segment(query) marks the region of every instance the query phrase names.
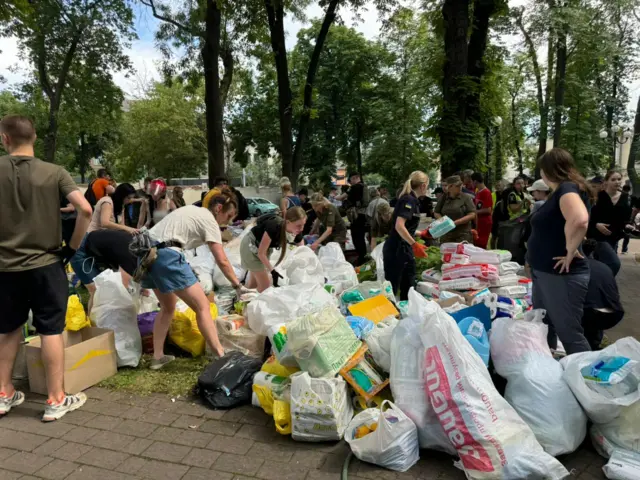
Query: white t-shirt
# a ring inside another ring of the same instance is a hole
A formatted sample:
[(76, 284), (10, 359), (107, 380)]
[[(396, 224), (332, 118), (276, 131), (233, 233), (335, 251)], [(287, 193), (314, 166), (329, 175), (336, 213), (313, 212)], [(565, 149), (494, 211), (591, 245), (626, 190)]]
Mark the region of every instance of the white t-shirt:
[(200, 246), (209, 242), (222, 244), (220, 228), (213, 215), (208, 209), (191, 205), (173, 211), (151, 229), (149, 233), (152, 239), (158, 242), (173, 241), (180, 242), (185, 250), (195, 249)]

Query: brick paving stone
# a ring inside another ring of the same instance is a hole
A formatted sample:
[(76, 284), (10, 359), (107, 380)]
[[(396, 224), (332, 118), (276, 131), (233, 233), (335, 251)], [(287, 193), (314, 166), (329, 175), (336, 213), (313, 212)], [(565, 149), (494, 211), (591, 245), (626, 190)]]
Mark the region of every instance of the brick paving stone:
[(263, 426), (273, 425), (273, 418), (268, 415), (261, 409), (254, 408), (252, 410), (245, 412), (243, 416), (240, 418), (240, 422), (242, 423), (254, 425)]
[(148, 408), (162, 411), (175, 412), (179, 409), (182, 403), (175, 400), (173, 400), (169, 397), (165, 397), (163, 398), (159, 398), (155, 399), (149, 404)]
[(16, 480), (22, 477), (22, 473), (5, 470), (0, 468), (0, 480)]
[(200, 426), (198, 430), (205, 432), (220, 435), (234, 436), (241, 428), (241, 424), (215, 420), (208, 420)]
[(106, 470), (105, 469), (91, 466), (82, 466), (65, 479), (68, 480), (136, 480), (136, 477), (123, 473)]
[(65, 446), (67, 442), (53, 438), (55, 439), (50, 439), (46, 442), (35, 449), (32, 453), (45, 456), (51, 455), (58, 450)]
[(195, 403), (185, 402), (181, 402), (175, 412), (182, 415), (189, 415), (198, 417), (202, 417), (208, 409), (204, 405)]
[(153, 424), (131, 420), (124, 420), (111, 431), (118, 433), (129, 435), (142, 438), (145, 438), (152, 434), (156, 429), (157, 431), (158, 426)]
[(11, 430), (4, 428), (0, 428), (0, 447), (4, 447), (22, 451), (31, 451), (47, 441), (49, 438), (45, 436)]
[(255, 475), (263, 464), (264, 460), (260, 458), (256, 458), (249, 456), (242, 456), (226, 453), (222, 453), (218, 459), (217, 459), (212, 468), (215, 470), (231, 473), (247, 475)]
[(222, 417), (223, 420), (233, 422), (239, 422), (243, 417), (246, 413), (250, 411), (249, 408), (253, 409), (255, 407), (242, 406), (237, 408), (231, 409), (226, 411)]
[[(305, 480), (341, 480), (341, 474), (336, 472), (330, 472), (318, 470), (311, 470)], [(353, 478), (350, 474), (349, 478)]]
[(0, 461), (11, 456), (17, 452), (16, 450), (4, 448), (0, 448)]
[(295, 452), (289, 463), (291, 465), (303, 465), (310, 469), (317, 469), (321, 467), (325, 462), (327, 458), (328, 454), (324, 452), (318, 452), (310, 451), (304, 450), (306, 451), (301, 451)]
[(127, 447), (135, 440), (135, 437), (118, 433), (106, 431), (101, 431), (87, 440), (86, 443), (92, 446), (102, 448), (120, 451), (126, 451)]
[[(191, 430), (184, 430), (174, 439), (174, 443), (181, 445), (194, 446), (194, 447), (205, 448), (213, 440), (214, 436), (213, 434)], [(233, 437), (225, 437), (229, 439)]]
[(235, 475), (232, 480), (255, 480), (255, 477), (250, 477), (243, 475)]
[(292, 458), (295, 452), (293, 448), (287, 446), (279, 445), (279, 444), (255, 442), (246, 456), (263, 458), (283, 463), (289, 462)]
[(175, 480), (179, 479), (188, 471), (189, 467), (184, 465), (180, 465), (162, 461), (154, 460), (149, 460), (143, 468), (136, 473), (137, 476), (154, 480)]
[(150, 439), (159, 441), (172, 442), (182, 434), (183, 430), (171, 427), (163, 426), (157, 428), (149, 437)]
[(204, 410), (203, 413), (204, 418), (216, 420), (219, 420), (223, 418), (226, 413), (228, 413), (228, 411), (222, 410), (214, 410), (207, 407), (203, 407)]
[(82, 426), (79, 426), (74, 428), (65, 434), (65, 440), (82, 444), (87, 442), (88, 439), (98, 434), (100, 430), (95, 429)]
[(137, 472), (146, 466), (148, 460), (140, 457), (132, 456), (125, 460), (122, 464), (116, 468), (116, 471), (133, 475), (136, 475)]
[[(340, 454), (327, 454), (324, 463), (320, 466), (318, 470), (323, 472), (332, 473), (336, 473), (340, 474), (342, 470), (345, 460), (348, 454), (338, 455)], [(359, 467), (360, 461), (353, 457), (350, 462), (348, 471), (349, 477), (355, 476), (357, 471)]]
[(65, 478), (77, 469), (81, 465), (63, 460), (55, 459), (44, 467), (34, 473), (39, 477), (51, 480), (61, 480)]
[(228, 453), (243, 455), (247, 453), (253, 445), (254, 441), (249, 439), (234, 437), (230, 437), (218, 435), (214, 437), (212, 441), (208, 444), (207, 448), (217, 451)]
[(266, 462), (255, 475), (258, 478), (266, 480), (296, 480), (305, 479), (305, 478), (309, 472), (309, 468), (289, 464), (286, 467), (269, 462)]
[(277, 437), (282, 437), (282, 435), (278, 434), (273, 427), (266, 427), (258, 426), (254, 425), (244, 424), (236, 434), (236, 437), (246, 438), (258, 441), (265, 442), (280, 442), (283, 440)]
[(135, 407), (132, 407), (128, 410), (122, 415), (122, 418), (134, 420), (138, 420), (149, 410), (147, 409), (149, 408), (133, 406)]
[(67, 414), (59, 420), (57, 420), (61, 422), (80, 426), (85, 424), (90, 420), (96, 417), (98, 414), (90, 412), (85, 411), (80, 409)]
[(173, 413), (161, 411), (153, 410), (148, 410), (137, 419), (140, 421), (161, 425), (167, 426), (177, 420), (179, 416)]
[(234, 478), (232, 474), (224, 472), (217, 471), (213, 471), (209, 469), (205, 469), (196, 467), (192, 467), (182, 479), (183, 480), (231, 480)]
[(89, 445), (76, 443), (68, 443), (56, 451), (51, 453), (50, 456), (60, 459), (68, 461), (75, 461), (83, 455), (90, 451), (93, 447)]
[(133, 455), (139, 455), (149, 447), (153, 444), (153, 440), (147, 439), (142, 439), (136, 438), (131, 444), (127, 445), (126, 449), (121, 450)]
[(172, 427), (184, 429), (194, 427), (196, 428), (201, 426), (206, 420), (205, 418), (188, 415), (181, 415), (178, 419), (171, 424)]
[(110, 390), (100, 387), (92, 387), (85, 392), (89, 399), (93, 399), (98, 400), (107, 401), (111, 400), (114, 396), (114, 392)]
[(116, 416), (123, 416), (126, 412), (132, 408), (128, 405), (109, 401), (104, 401), (97, 400), (93, 401), (88, 401), (83, 408), (84, 411), (105, 415)]
[(120, 403), (133, 406), (134, 407), (142, 407), (147, 408), (154, 400), (152, 397), (148, 396), (126, 395), (122, 395), (124, 396), (117, 401)]
[(193, 448), (187, 455), (187, 456), (182, 459), (181, 463), (189, 466), (205, 468), (210, 468), (217, 459), (221, 454), (220, 452), (215, 452), (215, 451), (197, 448)]
[(9, 457), (2, 461), (2, 467), (8, 470), (20, 472), (24, 474), (32, 474), (52, 461), (53, 458), (46, 456), (42, 456), (27, 452), (19, 452)]
[(102, 448), (94, 448), (77, 459), (78, 462), (84, 464), (105, 469), (112, 470), (116, 469), (121, 464), (130, 456), (126, 453), (109, 450)]
[(144, 457), (152, 458), (153, 459), (178, 463), (189, 453), (191, 447), (177, 445), (163, 442), (153, 442), (141, 455)]
[(119, 417), (98, 414), (92, 419), (87, 421), (84, 426), (101, 430), (111, 431), (118, 427), (124, 421)]
[(0, 421), (2, 429), (6, 428), (24, 433), (30, 433), (43, 436), (57, 438), (64, 435), (74, 427), (72, 425), (55, 422), (51, 422), (44, 424), (41, 420), (41, 416), (31, 416), (27, 417), (19, 415), (13, 415), (13, 410), (11, 413)]

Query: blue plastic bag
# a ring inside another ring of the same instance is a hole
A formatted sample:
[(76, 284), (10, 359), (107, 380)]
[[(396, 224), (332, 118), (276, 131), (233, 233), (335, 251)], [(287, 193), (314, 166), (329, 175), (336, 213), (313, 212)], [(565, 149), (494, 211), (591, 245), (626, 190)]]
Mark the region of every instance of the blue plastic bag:
[(375, 328), (375, 324), (371, 321), (363, 317), (353, 316), (347, 316), (346, 319), (349, 325), (354, 332), (357, 338), (362, 340)]
[(467, 317), (458, 322), (458, 326), (464, 336), (481, 358), (486, 366), (488, 366), (490, 354), (490, 346), (488, 336), (486, 330), (482, 321), (474, 317)]

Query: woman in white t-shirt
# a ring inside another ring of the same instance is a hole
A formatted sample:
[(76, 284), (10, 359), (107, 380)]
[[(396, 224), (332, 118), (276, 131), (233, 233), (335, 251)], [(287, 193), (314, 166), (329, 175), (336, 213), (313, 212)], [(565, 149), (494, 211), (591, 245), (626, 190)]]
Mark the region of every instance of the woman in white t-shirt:
[[(174, 211), (151, 229), (148, 233), (152, 246), (157, 246), (157, 257), (149, 267), (142, 278), (142, 287), (153, 289), (159, 301), (161, 308), (155, 320), (153, 332), (154, 356), (150, 368), (156, 370), (171, 362), (176, 357), (164, 354), (164, 345), (178, 298), (184, 301), (196, 314), (198, 327), (212, 351), (222, 356), (224, 352), (219, 340), (214, 320), (210, 313), (210, 303), (183, 253), (185, 249), (191, 250), (207, 243), (219, 268), (240, 294), (246, 291), (239, 282), (223, 248), (219, 224), (227, 224), (237, 215), (237, 206), (235, 198), (230, 192), (224, 192), (212, 199), (207, 209), (191, 205)], [(134, 250), (139, 239), (135, 239)]]

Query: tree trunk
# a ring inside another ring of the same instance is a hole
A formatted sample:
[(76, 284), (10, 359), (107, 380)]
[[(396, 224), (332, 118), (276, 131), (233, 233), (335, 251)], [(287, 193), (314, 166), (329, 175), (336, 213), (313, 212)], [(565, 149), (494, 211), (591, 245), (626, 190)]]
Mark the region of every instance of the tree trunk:
[(47, 130), (44, 139), (44, 158), (46, 162), (55, 163), (55, 156), (57, 145), (57, 138), (58, 122), (57, 118), (58, 108), (54, 106), (54, 102), (50, 102), (49, 114)]
[(468, 72), (468, 56), (467, 33), (469, 29), (469, 0), (444, 0), (442, 11), (444, 24), (444, 38), (445, 60), (443, 72), (443, 103), (441, 120), (439, 125), (441, 174), (444, 179), (457, 171), (459, 160), (459, 154), (457, 150), (457, 140), (466, 122), (466, 107), (465, 98), (461, 98), (465, 91), (463, 83)]
[(222, 106), (220, 92), (220, 78), (218, 64), (220, 49), (221, 19), (221, 13), (215, 0), (208, 0), (205, 17), (205, 39), (202, 51), (205, 85), (205, 113), (207, 136), (208, 160), (208, 180), (209, 188), (213, 187), (215, 178), (225, 174), (224, 139), (222, 121)]
[(489, 21), (496, 8), (496, 0), (476, 0), (474, 6), (472, 32), (469, 42), (468, 51), (468, 75), (475, 84), (475, 86), (468, 95), (467, 108), (467, 116), (469, 120), (474, 120), (480, 123), (480, 109), (481, 81), (486, 69), (484, 58), (488, 43)]
[(233, 52), (229, 45), (225, 45), (221, 52), (222, 60), (224, 68), (224, 72), (223, 77), (221, 81), (220, 88), (221, 103), (223, 110), (226, 105), (227, 100), (229, 91), (232, 83), (234, 70), (234, 61)]
[(336, 17), (336, 10), (340, 0), (331, 0), (327, 8), (321, 28), (317, 37), (308, 68), (304, 91), (303, 104), (303, 109), (301, 114), (293, 157), (292, 172), (294, 177), (290, 179), (297, 184), (297, 178), (299, 174), (303, 152), (311, 116), (311, 110), (313, 98), (313, 85), (319, 64), (320, 56), (330, 28)]
[(85, 132), (80, 132), (80, 148), (79, 169), (81, 177), (81, 183), (85, 183), (86, 172), (88, 164), (88, 148), (85, 136)]
[(567, 26), (565, 22), (558, 32), (556, 55), (556, 76), (554, 100), (555, 105), (554, 114), (554, 147), (560, 147), (562, 135), (562, 120), (564, 109), (564, 104), (566, 77), (567, 38)]
[(502, 147), (502, 135), (501, 128), (497, 126), (495, 137), (495, 175), (496, 181), (503, 179), (504, 173), (504, 165)]
[(361, 151), (362, 135), (360, 122), (358, 119), (356, 122), (356, 170), (363, 176), (362, 163), (362, 149)]
[(627, 164), (627, 172), (632, 185), (633, 195), (637, 196), (640, 195), (640, 179), (636, 170), (636, 164), (638, 153), (640, 149), (640, 96), (639, 96), (635, 115), (634, 126), (634, 132)]
[(292, 103), (285, 38), (284, 23), (284, 6), (281, 0), (265, 0), (265, 5), (267, 12), (272, 50), (274, 54), (277, 76), (280, 131), (280, 151), (282, 158), (282, 176), (289, 177), (295, 190), (298, 178), (294, 178), (293, 171)]

